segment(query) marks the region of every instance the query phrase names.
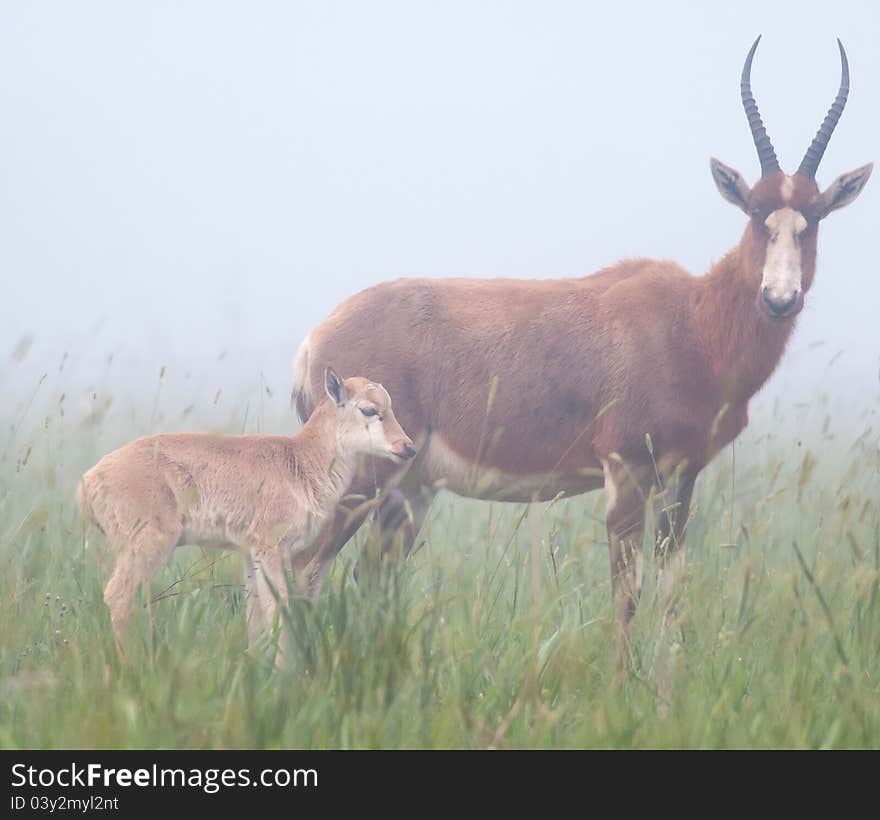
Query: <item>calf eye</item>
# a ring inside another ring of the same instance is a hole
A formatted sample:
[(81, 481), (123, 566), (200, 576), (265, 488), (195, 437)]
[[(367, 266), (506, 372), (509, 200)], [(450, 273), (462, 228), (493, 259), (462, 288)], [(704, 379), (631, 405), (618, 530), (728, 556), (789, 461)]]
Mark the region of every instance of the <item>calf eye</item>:
[(371, 417), (378, 415), (378, 410), (375, 408), (369, 407), (371, 408), (359, 408), (364, 416)]

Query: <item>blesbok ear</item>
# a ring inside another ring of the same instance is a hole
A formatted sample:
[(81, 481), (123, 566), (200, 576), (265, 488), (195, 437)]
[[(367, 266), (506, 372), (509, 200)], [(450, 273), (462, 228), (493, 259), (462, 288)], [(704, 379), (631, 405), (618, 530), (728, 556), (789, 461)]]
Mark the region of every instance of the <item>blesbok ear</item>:
[(840, 175), (825, 191), (820, 194), (816, 204), (818, 218), (822, 219), (832, 211), (846, 206), (858, 197), (870, 176), (873, 168), (872, 162), (853, 171)]
[(348, 398), (348, 394), (343, 382), (332, 368), (328, 367), (325, 372), (325, 389), (328, 395), (338, 407), (344, 406)]
[(732, 203), (748, 214), (748, 203), (751, 192), (750, 188), (739, 172), (716, 159), (711, 157), (710, 162), (711, 172), (716, 185), (723, 198)]

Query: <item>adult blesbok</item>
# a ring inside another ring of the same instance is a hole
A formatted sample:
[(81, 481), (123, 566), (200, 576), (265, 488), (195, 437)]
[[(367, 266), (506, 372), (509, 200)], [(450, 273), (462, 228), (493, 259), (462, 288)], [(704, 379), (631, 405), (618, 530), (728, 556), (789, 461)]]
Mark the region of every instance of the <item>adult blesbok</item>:
[[(400, 279), (369, 288), (341, 304), (302, 342), (294, 362), (294, 399), (302, 419), (308, 418), (320, 393), (325, 363), (335, 361), (347, 373), (369, 370), (394, 394), (398, 415), (421, 451), (413, 464), (402, 467), (375, 465), (358, 489), (368, 495), (378, 485), (383, 489), (378, 516), (386, 534), (402, 532), (404, 551), (410, 547), (438, 486), (471, 497), (515, 501), (543, 500), (605, 487), (613, 591), (619, 607), (620, 636), (624, 639), (642, 586), (641, 556), (646, 500), (659, 490), (665, 494), (657, 520), (662, 593), (671, 594), (684, 562), (683, 538), (694, 481), (701, 469), (747, 425), (747, 404), (777, 366), (814, 277), (818, 222), (855, 199), (871, 174), (871, 164), (841, 176), (821, 193), (814, 174), (848, 98), (849, 76), (846, 55), (841, 44), (842, 79), (837, 97), (795, 174), (781, 171), (750, 90), (750, 70), (759, 37), (747, 55), (741, 78), (741, 96), (761, 164), (761, 178), (751, 189), (739, 173), (712, 158), (711, 172), (721, 195), (746, 213), (748, 220), (740, 242), (702, 277), (694, 277), (673, 262), (644, 259), (628, 260), (583, 278), (551, 280)], [(362, 521), (365, 510), (342, 509), (309, 558), (297, 563), (315, 590), (328, 563)]]

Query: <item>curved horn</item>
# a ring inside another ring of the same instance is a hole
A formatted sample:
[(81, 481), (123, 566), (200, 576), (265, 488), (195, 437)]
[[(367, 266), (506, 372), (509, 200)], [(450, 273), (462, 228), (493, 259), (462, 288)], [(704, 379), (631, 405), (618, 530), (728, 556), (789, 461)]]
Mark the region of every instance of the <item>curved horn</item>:
[(837, 43), (839, 47), (841, 62), (841, 80), (839, 89), (835, 99), (816, 135), (808, 149), (801, 163), (797, 173), (803, 176), (813, 179), (834, 130), (841, 116), (848, 97), (849, 87), (849, 71), (847, 58), (843, 45), (838, 37)]
[(779, 170), (780, 168), (775, 152), (763, 124), (754, 98), (751, 91), (750, 80), (750, 74), (753, 57), (761, 38), (760, 34), (752, 46), (746, 58), (741, 77), (741, 93), (742, 101), (759, 157), (762, 173), (762, 177)]

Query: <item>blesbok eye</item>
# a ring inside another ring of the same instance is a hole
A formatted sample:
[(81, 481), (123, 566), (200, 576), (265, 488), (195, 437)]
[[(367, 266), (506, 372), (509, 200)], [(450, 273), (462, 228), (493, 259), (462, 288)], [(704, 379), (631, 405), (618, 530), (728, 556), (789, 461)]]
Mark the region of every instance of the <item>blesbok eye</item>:
[(364, 408), (360, 408), (363, 415), (369, 417), (373, 417), (378, 415), (378, 410), (372, 407)]

